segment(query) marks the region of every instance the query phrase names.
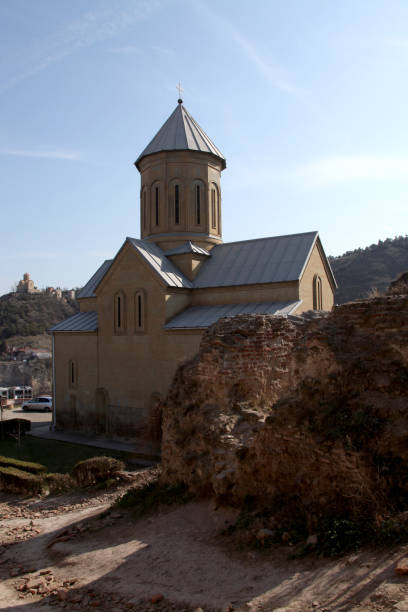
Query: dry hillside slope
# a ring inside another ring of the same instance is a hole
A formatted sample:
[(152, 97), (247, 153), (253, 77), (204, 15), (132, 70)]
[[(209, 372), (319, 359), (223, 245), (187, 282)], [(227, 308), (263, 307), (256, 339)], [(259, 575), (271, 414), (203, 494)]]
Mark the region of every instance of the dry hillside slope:
[(368, 297), (373, 290), (381, 292), (385, 291), (391, 281), (395, 279), (398, 275), (408, 270), (408, 236), (400, 236), (393, 239), (387, 239), (366, 247), (347, 252), (337, 257), (330, 257), (329, 259), (339, 287), (335, 295), (335, 302), (340, 304), (349, 301)]

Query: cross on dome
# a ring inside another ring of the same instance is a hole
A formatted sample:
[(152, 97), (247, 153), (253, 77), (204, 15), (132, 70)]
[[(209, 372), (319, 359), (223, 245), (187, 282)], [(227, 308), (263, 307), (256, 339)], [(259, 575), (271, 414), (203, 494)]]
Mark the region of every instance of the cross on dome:
[(179, 96), (178, 103), (181, 104), (182, 102), (181, 95), (184, 90), (183, 89), (181, 85), (180, 80), (178, 84), (176, 87), (177, 90), (178, 88)]

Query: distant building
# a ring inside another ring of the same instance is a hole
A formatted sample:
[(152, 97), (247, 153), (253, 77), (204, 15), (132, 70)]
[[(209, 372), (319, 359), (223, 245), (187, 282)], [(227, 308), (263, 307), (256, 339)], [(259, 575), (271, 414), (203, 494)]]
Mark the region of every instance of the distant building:
[(59, 287), (55, 287), (49, 286), (44, 289), (39, 289), (34, 286), (34, 282), (30, 278), (29, 273), (25, 273), (22, 280), (20, 280), (17, 286), (16, 293), (25, 294), (43, 294), (53, 296), (59, 300), (65, 299), (74, 300), (76, 299), (76, 289), (62, 289)]
[(22, 280), (20, 280), (17, 286), (16, 292), (18, 293), (31, 294), (35, 293), (39, 293), (41, 291), (34, 286), (34, 282), (30, 279), (30, 277), (29, 273), (25, 273)]
[(75, 289), (72, 289), (68, 290), (63, 290), (62, 292), (62, 296), (67, 299), (74, 300), (75, 300), (76, 296), (76, 291)]
[(57, 298), (57, 299), (61, 299), (63, 294), (62, 290), (58, 287), (57, 288), (51, 287), (46, 287), (45, 294), (47, 295), (51, 295)]

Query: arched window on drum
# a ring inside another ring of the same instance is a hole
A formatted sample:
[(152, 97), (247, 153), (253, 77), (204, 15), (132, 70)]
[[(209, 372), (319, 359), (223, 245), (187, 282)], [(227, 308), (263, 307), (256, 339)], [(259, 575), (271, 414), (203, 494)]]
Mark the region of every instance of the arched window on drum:
[(210, 209), (211, 225), (211, 229), (217, 230), (219, 226), (219, 222), (218, 218), (219, 214), (219, 194), (217, 185), (212, 182), (210, 192)]

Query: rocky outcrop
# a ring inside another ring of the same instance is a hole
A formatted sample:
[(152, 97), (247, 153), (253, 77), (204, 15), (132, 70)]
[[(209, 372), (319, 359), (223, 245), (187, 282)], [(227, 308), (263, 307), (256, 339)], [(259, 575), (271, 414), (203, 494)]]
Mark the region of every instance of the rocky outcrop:
[(30, 359), (27, 363), (20, 361), (8, 361), (0, 362), (0, 386), (6, 387), (27, 385), (32, 387), (34, 396), (41, 393), (51, 393), (52, 385), (52, 374), (51, 359)]
[(322, 514), (341, 512), (349, 515), (376, 514), (408, 494), (408, 479), (401, 478), (408, 458), (408, 296), (378, 298), (337, 306), (332, 313), (316, 318), (301, 317), (281, 318), (259, 315), (223, 319), (210, 328), (204, 336), (197, 357), (179, 368), (163, 409), (163, 434), (162, 453), (163, 477), (167, 482), (183, 481), (193, 490), (236, 505), (251, 498), (265, 504), (279, 506), (282, 512), (290, 512), (294, 507), (306, 517), (310, 530)]
[(391, 282), (387, 292), (388, 295), (408, 295), (408, 272), (405, 272), (399, 276), (395, 281)]

